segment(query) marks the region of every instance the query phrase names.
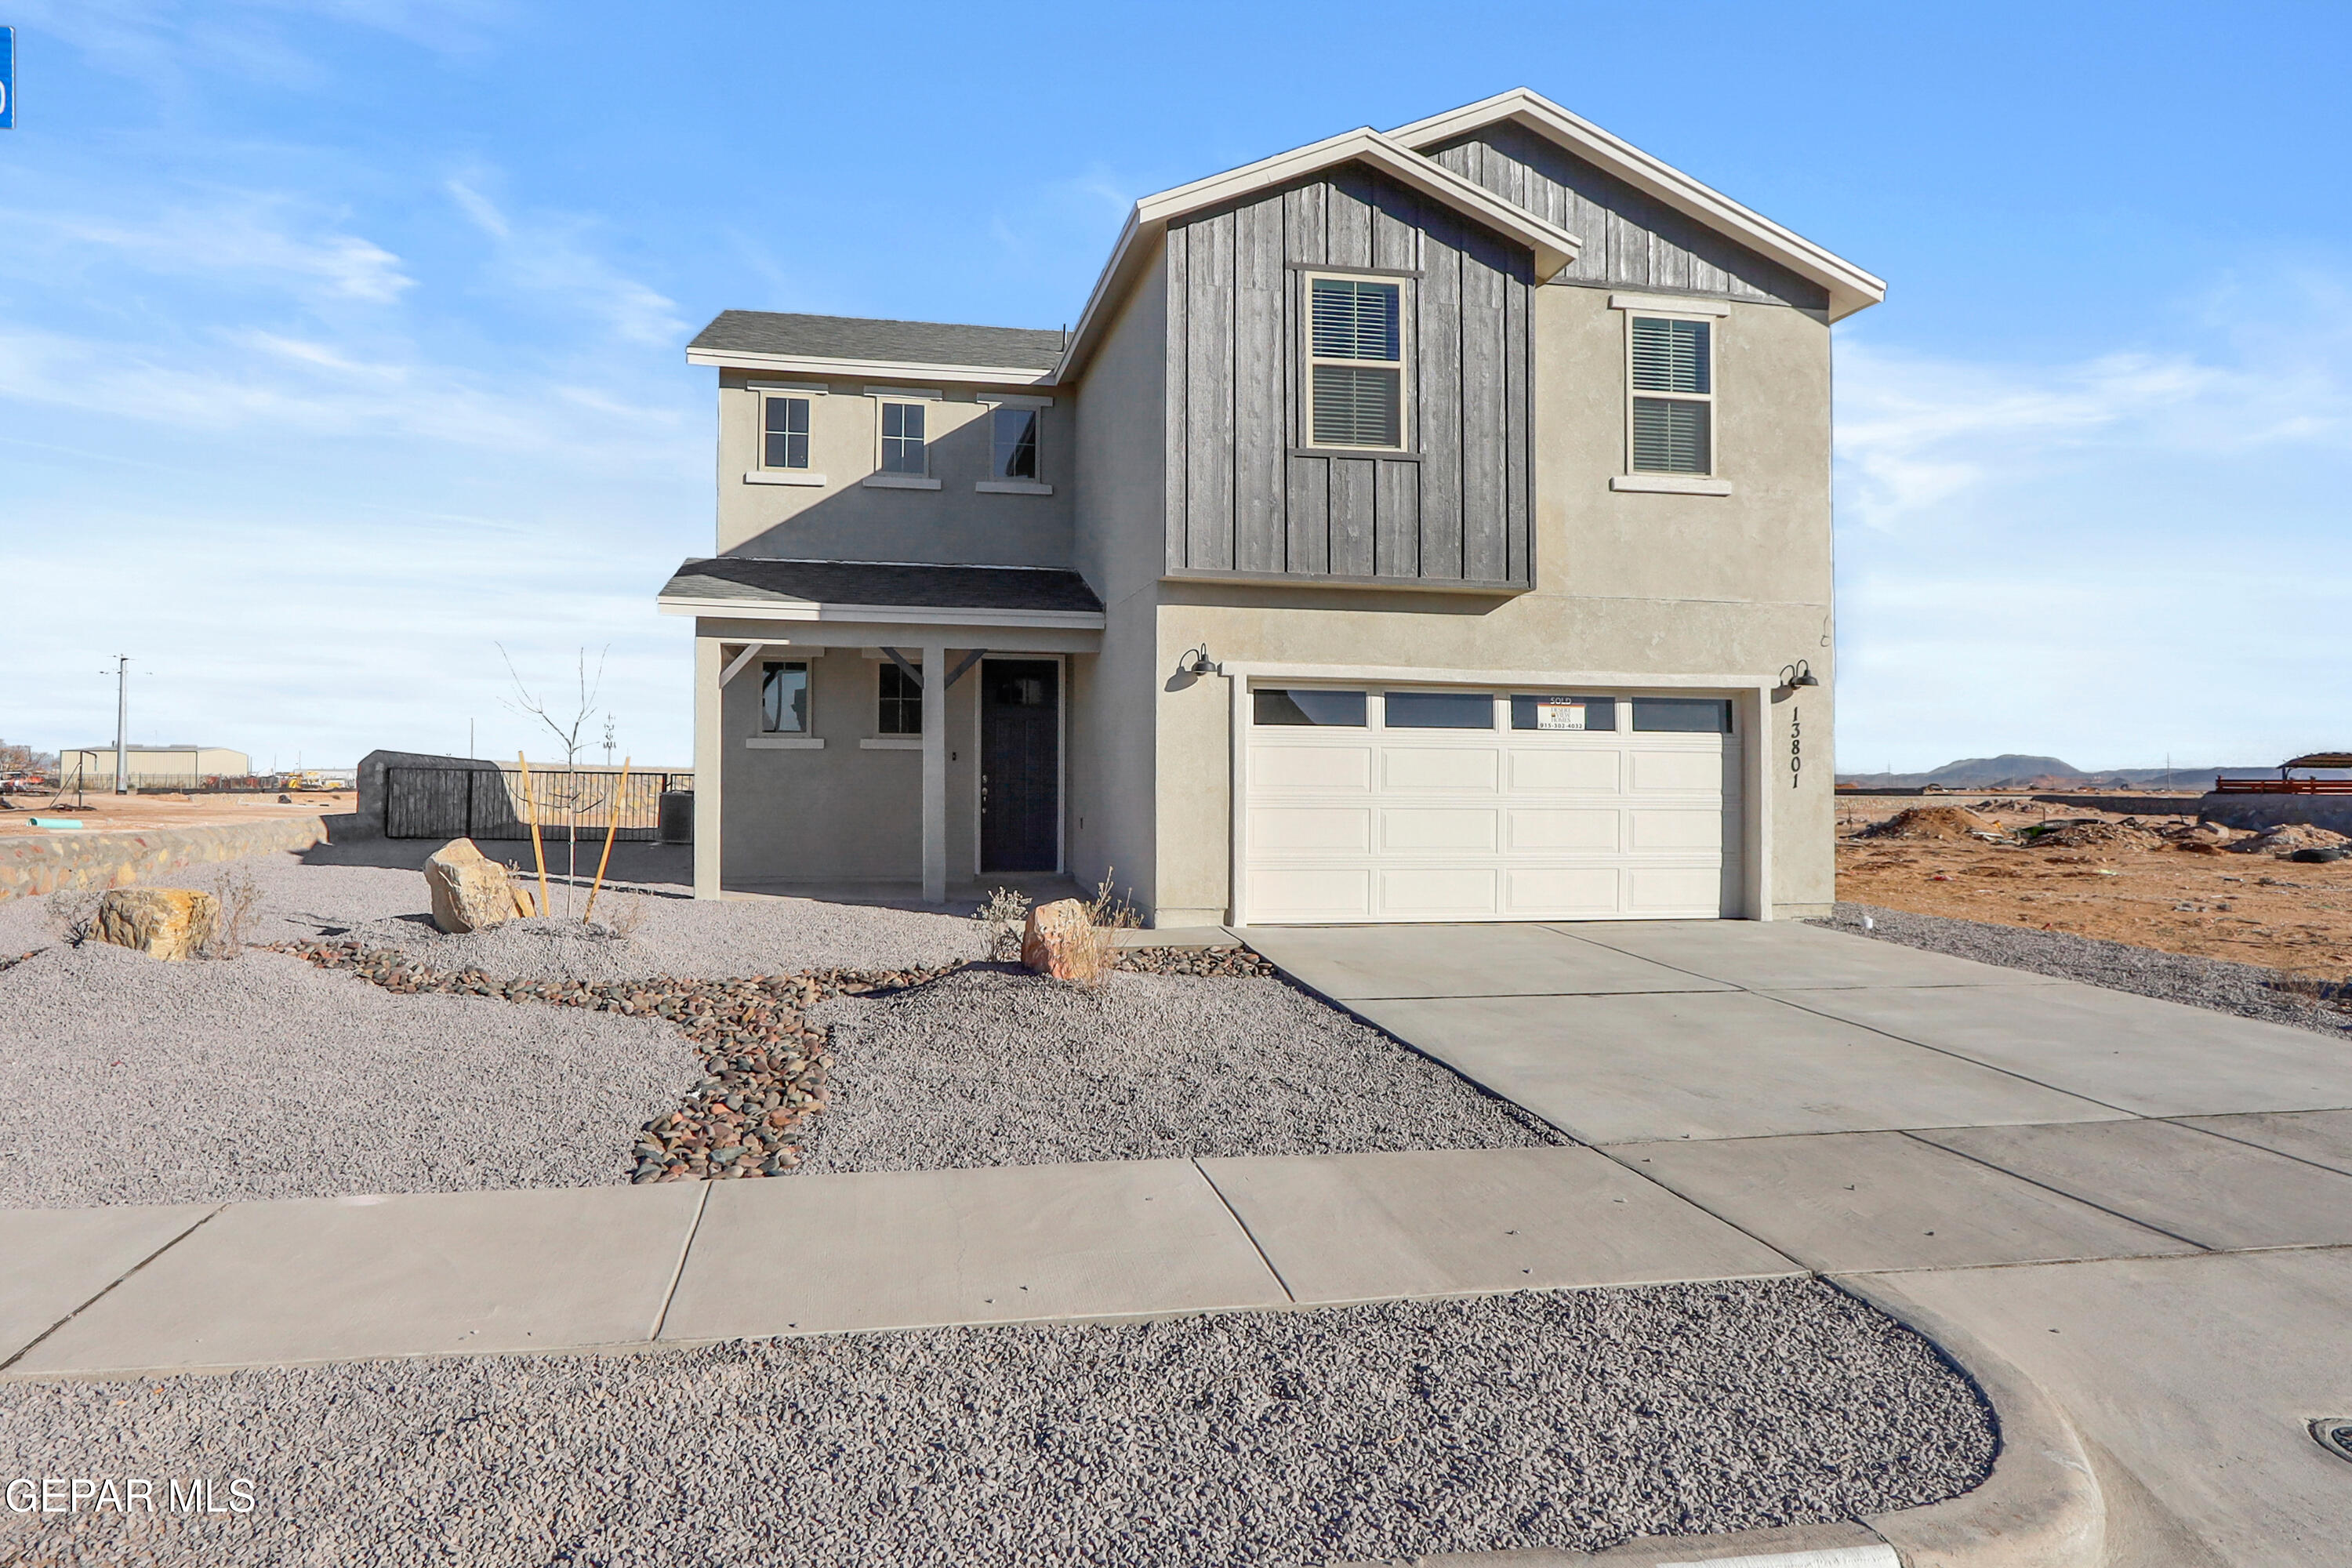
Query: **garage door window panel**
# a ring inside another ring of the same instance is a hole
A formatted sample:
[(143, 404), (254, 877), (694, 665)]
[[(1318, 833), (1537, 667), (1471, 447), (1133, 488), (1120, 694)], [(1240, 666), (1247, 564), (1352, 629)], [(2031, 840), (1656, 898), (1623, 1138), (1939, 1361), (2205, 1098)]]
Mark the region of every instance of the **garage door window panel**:
[(1635, 731), (1732, 733), (1731, 705), (1729, 700), (1675, 698), (1636, 698), (1633, 699), (1633, 728)]
[(1495, 726), (1494, 699), (1490, 694), (1446, 691), (1389, 691), (1384, 698), (1384, 725), (1391, 730), (1492, 730)]
[(1367, 702), (1365, 691), (1317, 689), (1258, 689), (1253, 691), (1253, 721), (1259, 726), (1364, 728), (1367, 724)]

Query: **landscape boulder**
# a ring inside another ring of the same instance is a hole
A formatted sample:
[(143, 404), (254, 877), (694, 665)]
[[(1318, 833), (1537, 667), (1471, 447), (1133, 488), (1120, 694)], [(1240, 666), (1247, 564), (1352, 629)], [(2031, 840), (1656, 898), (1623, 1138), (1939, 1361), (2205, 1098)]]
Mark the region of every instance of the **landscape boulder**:
[(436, 927), (446, 932), (462, 933), (494, 927), (509, 920), (533, 913), (526, 892), (514, 885), (504, 866), (482, 855), (469, 838), (452, 840), (426, 860), (424, 871), (430, 895), (431, 912)]
[(177, 961), (195, 956), (212, 942), (218, 921), (218, 902), (212, 894), (190, 889), (138, 888), (110, 889), (103, 895), (90, 928), (93, 935), (102, 942), (140, 951), (156, 958)]
[(1024, 967), (1054, 978), (1090, 984), (1097, 983), (1109, 965), (1108, 943), (1092, 922), (1087, 906), (1078, 900), (1064, 900), (1037, 906), (1029, 911), (1023, 935), (1021, 955)]

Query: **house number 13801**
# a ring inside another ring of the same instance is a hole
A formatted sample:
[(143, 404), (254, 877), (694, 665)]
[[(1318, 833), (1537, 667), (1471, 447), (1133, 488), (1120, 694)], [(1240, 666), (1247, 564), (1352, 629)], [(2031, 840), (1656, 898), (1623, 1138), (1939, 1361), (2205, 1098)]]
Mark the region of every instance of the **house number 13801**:
[(1792, 789), (1798, 786), (1803, 763), (1801, 750), (1801, 732), (1799, 710), (1793, 702), (1790, 707), (1790, 746), (1789, 763), (1791, 775), (1790, 782)]

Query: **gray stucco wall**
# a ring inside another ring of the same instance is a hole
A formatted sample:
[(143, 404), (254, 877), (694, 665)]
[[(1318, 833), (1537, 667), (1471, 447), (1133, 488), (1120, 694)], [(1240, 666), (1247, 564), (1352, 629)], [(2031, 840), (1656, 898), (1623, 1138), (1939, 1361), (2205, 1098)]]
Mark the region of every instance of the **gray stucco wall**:
[[(1524, 584), (1528, 575), (1528, 342), (1532, 263), (1528, 252), (1388, 179), (1352, 164), (1171, 226), (1167, 242), (1169, 475), (1168, 564), (1171, 570)], [(1392, 271), (1403, 286), (1408, 363), (1403, 454), (1341, 457), (1311, 447), (1301, 349), (1306, 314), (1306, 268)]]
[[(1767, 751), (1773, 913), (1785, 918), (1822, 911), (1834, 898), (1829, 329), (1815, 314), (1776, 305), (1734, 304), (1720, 331), (1718, 470), (1734, 487), (1729, 497), (1615, 492), (1608, 480), (1624, 471), (1623, 320), (1601, 289), (1544, 289), (1536, 292), (1536, 589), (1520, 596), (1491, 599), (1370, 590), (1171, 583), (1163, 586), (1158, 644), (1165, 664), (1188, 645), (1206, 640), (1217, 659), (1317, 665), (1727, 676), (1752, 689), (1803, 658), (1823, 684), (1773, 702), (1762, 733), (1740, 738)], [(1230, 732), (1223, 680), (1160, 694), (1160, 921), (1216, 919), (1230, 897)], [(1792, 775), (1787, 765), (1792, 712), (1801, 721), (1806, 768)]]
[[(749, 746), (746, 741), (761, 735), (761, 666), (803, 656), (777, 651), (756, 659), (722, 690), (721, 727), (723, 875), (730, 885), (778, 878), (809, 881), (913, 881), (921, 876), (921, 754), (914, 750), (866, 751), (858, 742), (877, 736), (879, 664), (855, 647), (834, 647), (811, 659), (813, 734), (827, 742), (822, 750), (773, 750)], [(971, 876), (976, 772), (972, 744), (976, 681), (969, 675), (949, 692), (948, 863), (951, 880)]]
[(1146, 271), (1088, 367), (1077, 422), (1079, 534), (1077, 566), (1107, 606), (1099, 654), (1071, 659), (1070, 868), (1087, 886), (1115, 868), (1117, 880), (1148, 909), (1157, 897), (1155, 693), (1159, 683), (1156, 609), (1163, 563), (1161, 544), (1168, 459), (1161, 436), (1165, 418), (1166, 261), (1164, 250)]
[(969, 385), (943, 387), (941, 399), (924, 402), (932, 476), (940, 482), (938, 490), (865, 488), (862, 480), (877, 471), (879, 401), (865, 394), (866, 382), (828, 382), (825, 395), (811, 397), (811, 475), (824, 477), (823, 487), (746, 482), (758, 465), (761, 395), (745, 383), (787, 379), (722, 372), (718, 408), (717, 480), (719, 552), (792, 559), (844, 559), (1068, 567), (1071, 563), (1076, 395), (1070, 389), (995, 388), (1019, 395), (1052, 395), (1055, 406), (1043, 411), (1039, 475), (1053, 495), (981, 493), (973, 487), (991, 476), (991, 408), (974, 400), (991, 390)]

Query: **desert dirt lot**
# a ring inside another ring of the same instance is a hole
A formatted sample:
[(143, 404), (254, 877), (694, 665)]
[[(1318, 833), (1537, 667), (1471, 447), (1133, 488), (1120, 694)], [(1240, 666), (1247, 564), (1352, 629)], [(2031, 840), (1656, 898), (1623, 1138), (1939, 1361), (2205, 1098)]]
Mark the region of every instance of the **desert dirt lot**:
[(357, 806), (353, 792), (303, 792), (290, 795), (291, 804), (281, 804), (278, 793), (115, 795), (85, 791), (79, 806), (71, 794), (53, 808), (49, 793), (9, 795), (0, 814), (0, 835), (43, 834), (51, 830), (32, 826), (29, 816), (62, 817), (81, 821), (91, 831), (237, 825), (273, 816), (350, 813)]
[[(2058, 931), (2279, 970), (2297, 977), (2338, 984), (2352, 975), (2352, 857), (2323, 865), (2294, 862), (2284, 851), (2337, 841), (2336, 836), (2310, 828), (2267, 836), (2193, 828), (2194, 817), (2091, 811), (2014, 798), (1955, 794), (1942, 796), (1840, 796), (1837, 858), (1839, 900), (1906, 911)], [(1885, 832), (1900, 813), (1919, 811), (1909, 831)]]

